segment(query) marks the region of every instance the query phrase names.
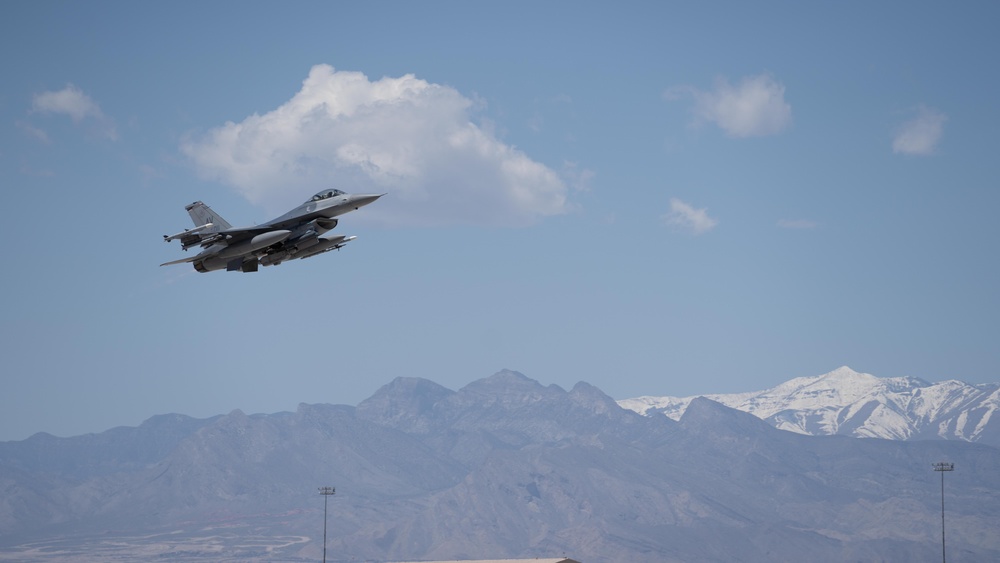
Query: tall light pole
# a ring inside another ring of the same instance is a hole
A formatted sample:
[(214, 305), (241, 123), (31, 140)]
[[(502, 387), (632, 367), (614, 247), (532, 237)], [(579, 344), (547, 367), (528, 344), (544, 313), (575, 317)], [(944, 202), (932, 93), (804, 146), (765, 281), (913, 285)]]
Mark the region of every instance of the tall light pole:
[(941, 472), (941, 509), (942, 531), (942, 559), (943, 563), (946, 563), (945, 540), (945, 527), (944, 504), (944, 472), (954, 471), (954, 463), (944, 462), (933, 463), (934, 471)]
[(329, 497), (335, 494), (335, 487), (319, 487), (319, 492), (324, 498), (324, 525), (323, 548), (323, 563), (326, 563), (327, 523), (327, 502)]

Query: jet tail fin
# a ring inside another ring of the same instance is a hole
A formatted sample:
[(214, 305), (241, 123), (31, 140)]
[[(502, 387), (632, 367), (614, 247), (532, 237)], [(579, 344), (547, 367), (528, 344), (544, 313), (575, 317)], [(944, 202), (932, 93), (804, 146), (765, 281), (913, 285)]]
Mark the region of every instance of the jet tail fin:
[(211, 208), (200, 201), (197, 201), (185, 207), (196, 226), (201, 226), (210, 223), (214, 225), (205, 232), (216, 232), (231, 229), (232, 225), (212, 210)]

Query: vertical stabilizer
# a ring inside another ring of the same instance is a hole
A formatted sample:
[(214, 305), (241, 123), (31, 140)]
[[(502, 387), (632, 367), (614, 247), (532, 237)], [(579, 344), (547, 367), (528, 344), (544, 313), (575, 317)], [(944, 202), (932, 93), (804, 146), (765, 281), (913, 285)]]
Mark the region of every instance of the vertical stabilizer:
[(185, 206), (196, 227), (211, 223), (213, 226), (205, 232), (215, 232), (232, 228), (231, 224), (217, 214), (209, 207), (200, 201)]

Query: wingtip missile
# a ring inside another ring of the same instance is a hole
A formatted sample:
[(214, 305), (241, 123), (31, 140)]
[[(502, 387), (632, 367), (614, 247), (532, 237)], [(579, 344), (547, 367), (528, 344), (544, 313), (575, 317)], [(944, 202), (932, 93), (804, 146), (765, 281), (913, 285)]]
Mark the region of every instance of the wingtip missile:
[(187, 235), (194, 234), (209, 229), (214, 226), (212, 222), (190, 229), (186, 229), (179, 233), (172, 235), (163, 235), (164, 241), (169, 242)]

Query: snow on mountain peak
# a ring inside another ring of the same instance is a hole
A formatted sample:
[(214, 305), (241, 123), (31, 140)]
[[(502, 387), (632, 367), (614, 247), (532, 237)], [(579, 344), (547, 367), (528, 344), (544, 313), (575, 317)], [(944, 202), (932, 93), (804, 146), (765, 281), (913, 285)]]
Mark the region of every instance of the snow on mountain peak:
[[(737, 394), (709, 395), (705, 397), (735, 409), (750, 413), (781, 429), (804, 434), (817, 435), (835, 434), (892, 439), (940, 438), (990, 442), (996, 440), (1000, 445), (1000, 430), (988, 426), (993, 414), (1000, 406), (998, 395), (999, 384), (973, 386), (959, 381), (947, 381), (934, 384), (912, 377), (881, 378), (843, 366), (825, 374), (795, 378), (763, 391)], [(662, 414), (679, 421), (694, 397), (645, 397), (619, 401), (620, 406), (645, 415)]]
[(867, 374), (857, 372), (848, 367), (844, 366), (826, 374), (815, 376), (795, 378), (766, 392), (770, 396), (795, 396), (798, 400), (806, 403), (820, 401), (829, 406), (841, 405), (847, 402), (852, 402), (870, 393), (873, 388), (877, 387), (880, 381), (877, 377)]

